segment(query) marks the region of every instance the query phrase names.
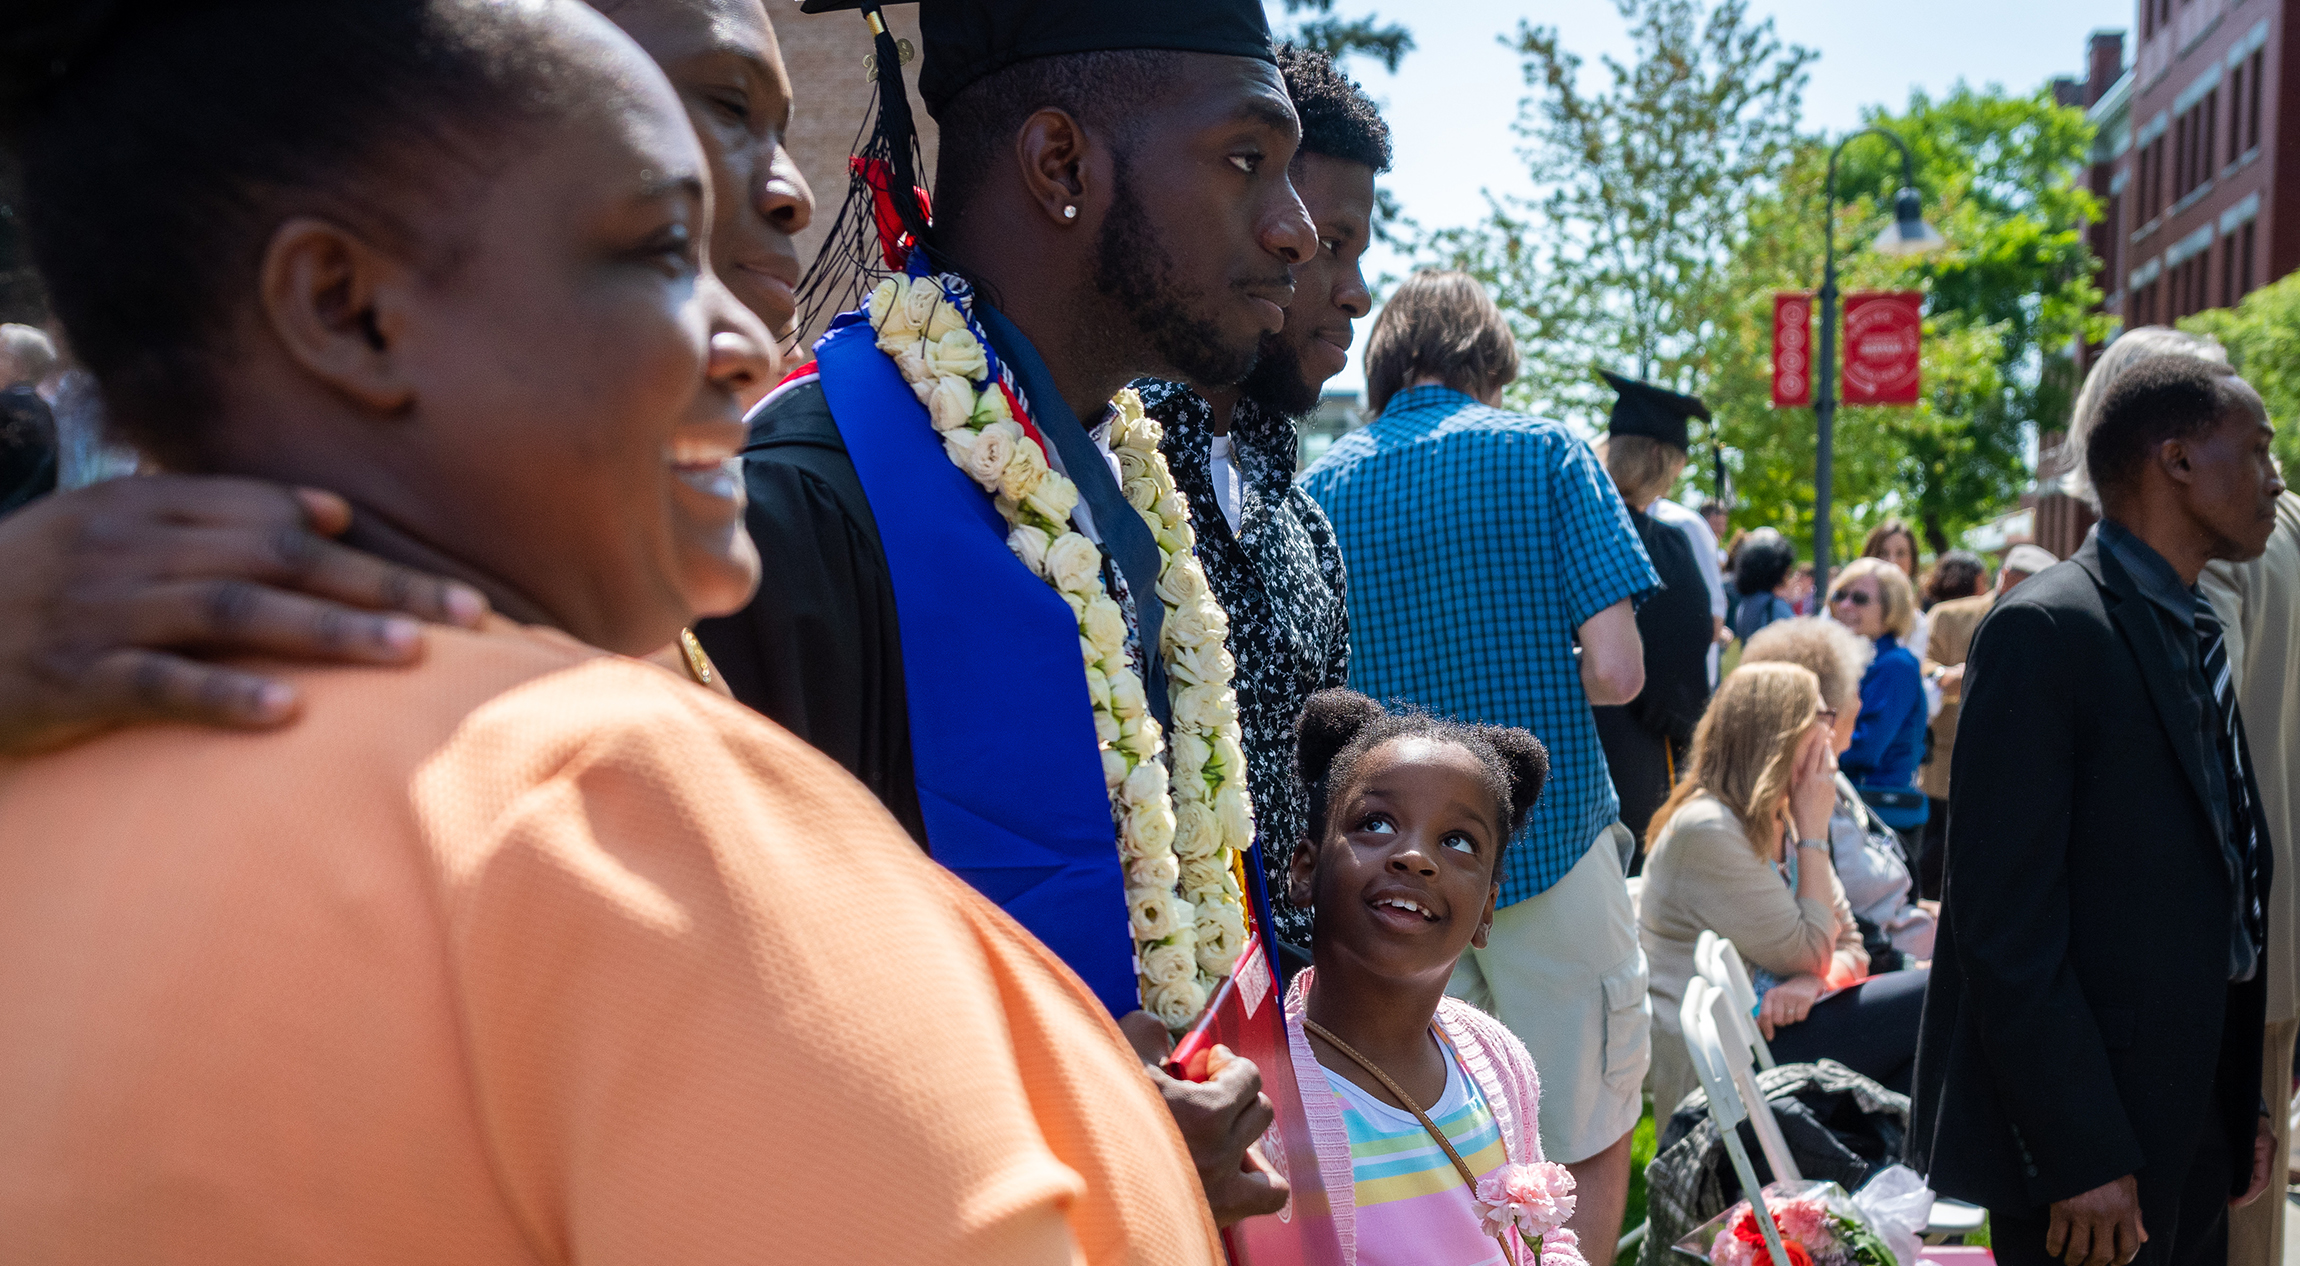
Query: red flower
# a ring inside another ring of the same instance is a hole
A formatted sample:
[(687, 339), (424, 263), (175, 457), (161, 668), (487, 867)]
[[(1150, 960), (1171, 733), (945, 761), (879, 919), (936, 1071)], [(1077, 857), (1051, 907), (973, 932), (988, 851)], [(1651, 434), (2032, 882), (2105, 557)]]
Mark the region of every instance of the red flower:
[[(1732, 1223), (1731, 1232), (1737, 1240), (1761, 1248), (1764, 1243), (1764, 1238), (1755, 1221), (1755, 1212), (1753, 1207), (1744, 1210), (1741, 1216)], [(1814, 1266), (1811, 1255), (1802, 1244), (1784, 1235), (1782, 1239), (1783, 1248), (1789, 1259), (1785, 1266)], [(1774, 1229), (1779, 1232), (1777, 1220)]]

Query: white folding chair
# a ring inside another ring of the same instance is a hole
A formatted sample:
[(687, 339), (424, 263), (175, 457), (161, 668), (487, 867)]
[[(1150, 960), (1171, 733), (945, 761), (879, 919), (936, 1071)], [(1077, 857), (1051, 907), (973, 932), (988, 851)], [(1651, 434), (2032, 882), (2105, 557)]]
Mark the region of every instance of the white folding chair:
[(1752, 1044), (1757, 1037), (1754, 1022), (1726, 990), (1712, 988), (1706, 997), (1710, 1031), (1717, 1040), (1716, 1057), (1749, 1111), (1750, 1122), (1775, 1181), (1799, 1181), (1802, 1177), (1769, 1103), (1757, 1085), (1751, 1060)]
[[(1697, 941), (1696, 966), (1716, 986), (1726, 991), (1736, 1002), (1743, 1013), (1753, 1016), (1760, 1002), (1745, 963), (1730, 940), (1705, 930), (1701, 935), (1705, 939), (1707, 958), (1702, 958), (1704, 941)], [(1777, 1065), (1767, 1044), (1752, 1022), (1746, 1026), (1759, 1067), (1770, 1070)], [(1721, 1032), (1721, 1039), (1730, 1036)]]
[(1754, 1206), (1755, 1220), (1775, 1266), (1788, 1266), (1790, 1259), (1783, 1247), (1749, 1157), (1737, 1131), (1740, 1123), (1751, 1118), (1750, 1111), (1727, 1073), (1723, 1050), (1712, 1021), (1711, 1003), (1718, 990), (1698, 976), (1688, 981), (1680, 1017), (1686, 1045), (1698, 1078), (1708, 1098), (1710, 1115), (1724, 1144), (1744, 1193)]
[[(1753, 1016), (1756, 1000), (1743, 962), (1730, 941), (1705, 930), (1696, 948), (1696, 963), (1710, 987), (1710, 1020), (1725, 1070), (1750, 1108), (1751, 1125), (1776, 1180), (1789, 1181), (1801, 1177), (1768, 1102), (1756, 1086), (1751, 1052), (1768, 1068), (1775, 1066)], [(1935, 1198), (1925, 1235), (1937, 1238), (1968, 1236), (1987, 1223), (1986, 1209), (1953, 1199)], [(1761, 1104), (1767, 1111), (1754, 1111)]]

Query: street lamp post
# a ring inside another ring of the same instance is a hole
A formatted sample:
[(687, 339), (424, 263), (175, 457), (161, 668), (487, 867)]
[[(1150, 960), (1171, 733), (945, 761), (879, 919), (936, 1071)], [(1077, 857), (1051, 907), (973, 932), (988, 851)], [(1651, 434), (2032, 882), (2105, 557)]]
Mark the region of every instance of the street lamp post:
[(1835, 411), (1835, 352), (1838, 292), (1834, 254), (1834, 212), (1835, 180), (1839, 158), (1846, 145), (1865, 134), (1884, 136), (1899, 150), (1905, 179), (1896, 197), (1896, 221), (1878, 234), (1871, 247), (1885, 255), (1921, 255), (1944, 244), (1941, 235), (1921, 217), (1921, 197), (1914, 184), (1913, 158), (1905, 142), (1892, 132), (1870, 126), (1847, 135), (1832, 151), (1826, 170), (1824, 227), (1825, 259), (1820, 316), (1821, 326), (1815, 403), (1818, 427), (1816, 461), (1814, 560), (1816, 587), (1825, 593), (1830, 573), (1832, 545), (1833, 426)]

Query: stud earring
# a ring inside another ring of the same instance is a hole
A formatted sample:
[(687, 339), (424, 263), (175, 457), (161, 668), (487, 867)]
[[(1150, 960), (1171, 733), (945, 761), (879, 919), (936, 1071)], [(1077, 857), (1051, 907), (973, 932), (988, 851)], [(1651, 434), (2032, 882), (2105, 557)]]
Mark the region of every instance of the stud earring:
[(1077, 207), (1074, 205), (1066, 205), (1063, 212), (1064, 216), (1066, 220), (1074, 220), (1077, 215)]

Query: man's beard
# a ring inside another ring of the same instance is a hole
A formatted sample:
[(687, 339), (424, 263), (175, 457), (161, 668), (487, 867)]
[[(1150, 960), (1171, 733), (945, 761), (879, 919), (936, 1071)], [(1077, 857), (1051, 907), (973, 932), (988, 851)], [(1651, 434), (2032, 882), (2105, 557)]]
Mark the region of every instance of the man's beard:
[(1310, 383), (1295, 349), (1286, 344), (1282, 334), (1266, 334), (1261, 341), (1260, 356), (1240, 384), (1241, 395), (1268, 412), (1291, 419), (1300, 419), (1316, 409), (1322, 395), (1323, 383)]
[(1175, 261), (1159, 239), (1130, 184), (1127, 165), (1121, 156), (1114, 169), (1114, 206), (1097, 239), (1094, 284), (1099, 292), (1118, 301), (1162, 362), (1174, 372), (1201, 386), (1220, 387), (1238, 383), (1256, 363), (1256, 348), (1225, 346), (1217, 323), (1192, 311), (1206, 299), (1177, 280)]

